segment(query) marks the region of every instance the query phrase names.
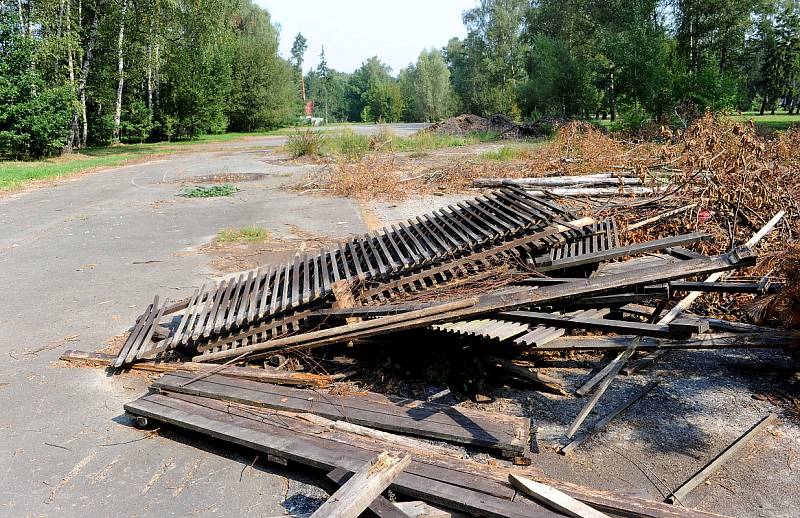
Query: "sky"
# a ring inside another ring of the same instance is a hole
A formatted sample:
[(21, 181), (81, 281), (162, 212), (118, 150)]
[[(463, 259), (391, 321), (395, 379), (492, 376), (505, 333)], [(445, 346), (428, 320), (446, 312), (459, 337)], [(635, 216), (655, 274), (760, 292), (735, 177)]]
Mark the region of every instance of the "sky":
[(288, 59), (296, 33), (300, 32), (309, 40), (303, 68), (307, 70), (316, 68), (321, 48), (324, 44), (327, 66), (343, 72), (353, 72), (369, 57), (376, 55), (392, 68), (393, 74), (415, 61), (423, 48), (442, 48), (451, 37), (463, 37), (467, 34), (462, 23), (462, 12), (473, 7), (478, 1), (472, 0), (254, 0), (269, 11), (273, 22), (280, 25), (280, 54)]

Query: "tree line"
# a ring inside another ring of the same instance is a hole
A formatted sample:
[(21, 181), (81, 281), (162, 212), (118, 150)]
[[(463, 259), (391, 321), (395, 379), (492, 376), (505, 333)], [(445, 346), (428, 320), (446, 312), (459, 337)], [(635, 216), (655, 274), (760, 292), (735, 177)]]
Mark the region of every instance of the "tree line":
[[(337, 87), (312, 91), (315, 100), (325, 98), (328, 106), (337, 106), (336, 120), (371, 120), (378, 114), (389, 120), (432, 121), (453, 113), (467, 112), (487, 116), (500, 112), (515, 119), (530, 119), (545, 116), (617, 119), (621, 114), (630, 125), (650, 119), (677, 118), (710, 110), (775, 112), (776, 108), (800, 114), (800, 13), (794, 0), (561, 0), (478, 0), (476, 7), (462, 14), (468, 36), (451, 39), (443, 49), (424, 50), (417, 61), (391, 78), (373, 57), (351, 76), (326, 72)], [(381, 85), (386, 100), (394, 99), (393, 110), (375, 110), (374, 95), (366, 93), (366, 85)], [(315, 84), (322, 75), (313, 71), (307, 80)], [(363, 113), (358, 110), (365, 104), (371, 109)]]
[(21, 0), (0, 3), (0, 154), (10, 157), (41, 157), (91, 145), (185, 138), (205, 133), (245, 131), (282, 126), (293, 118), (298, 107), (290, 64), (278, 56), (278, 31), (267, 12), (247, 0)]
[(462, 13), (467, 36), (451, 39), (443, 49), (424, 49), (414, 63), (395, 73), (375, 55), (350, 74), (327, 65), (324, 48), (310, 72), (306, 63), (307, 39), (298, 33), (288, 59), (278, 56), (278, 28), (267, 11), (247, 0), (20, 0), (0, 3), (0, 156), (37, 158), (89, 145), (188, 138), (204, 133), (269, 129), (296, 122), (305, 112), (329, 121), (435, 121), (456, 113), (503, 114), (519, 120), (544, 116), (622, 119), (630, 123), (652, 119), (677, 118), (707, 110), (800, 111), (800, 16), (793, 0), (478, 0), (475, 7)]

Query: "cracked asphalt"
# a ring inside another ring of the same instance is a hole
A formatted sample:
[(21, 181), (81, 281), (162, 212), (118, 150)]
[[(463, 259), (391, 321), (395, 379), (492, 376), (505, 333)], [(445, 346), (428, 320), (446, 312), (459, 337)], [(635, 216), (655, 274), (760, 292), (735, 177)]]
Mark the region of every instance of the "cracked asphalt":
[[(357, 206), (345, 199), (299, 196), (284, 187), (301, 179), (311, 167), (274, 165), (266, 160), (284, 138), (266, 137), (225, 144), (215, 151), (189, 151), (149, 162), (80, 176), (0, 198), (0, 420), (0, 516), (278, 516), (315, 509), (326, 495), (295, 472), (287, 479), (284, 470), (240, 451), (207, 444), (203, 437), (164, 431), (155, 434), (133, 428), (121, 409), (123, 404), (146, 392), (147, 379), (133, 374), (111, 378), (101, 369), (67, 367), (56, 359), (67, 349), (99, 350), (110, 337), (124, 333), (156, 293), (175, 299), (189, 295), (193, 289), (215, 276), (209, 257), (198, 250), (222, 228), (261, 224), (278, 236), (290, 236), (292, 225), (306, 232), (341, 237), (366, 230)], [(224, 173), (260, 173), (263, 179), (240, 184), (242, 191), (229, 198), (189, 199), (176, 196), (181, 179)], [(413, 125), (398, 125), (393, 131), (404, 135), (419, 128)], [(357, 132), (375, 131), (375, 126), (354, 126)]]

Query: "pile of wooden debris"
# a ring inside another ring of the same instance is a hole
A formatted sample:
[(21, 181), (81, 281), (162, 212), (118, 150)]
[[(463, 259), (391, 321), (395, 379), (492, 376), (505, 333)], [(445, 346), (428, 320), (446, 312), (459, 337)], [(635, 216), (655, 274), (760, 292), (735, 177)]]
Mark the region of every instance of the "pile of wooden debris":
[[(627, 516), (711, 516), (632, 496), (579, 486), (530, 474), (530, 436), (530, 419), (436, 403), (369, 392), (338, 381), (358, 374), (347, 370), (346, 356), (360, 349), (377, 351), (386, 343), (406, 340), (434, 345), (456, 364), (469, 348), (487, 370), (530, 383), (542, 390), (589, 398), (564, 432), (571, 440), (561, 451), (568, 454), (652, 389), (652, 382), (589, 427), (583, 424), (620, 371), (638, 369), (675, 349), (782, 348), (796, 345), (797, 337), (790, 332), (691, 314), (688, 309), (702, 293), (774, 295), (783, 287), (774, 276), (755, 280), (736, 273), (756, 263), (755, 246), (783, 219), (780, 211), (745, 243), (713, 256), (688, 249), (713, 237), (705, 232), (692, 232), (630, 243), (613, 217), (580, 216), (567, 207), (513, 183), (491, 192), (350, 240), (316, 254), (297, 256), (287, 264), (266, 266), (199, 289), (190, 298), (175, 302), (154, 300), (138, 320), (116, 357), (71, 353), (64, 357), (108, 363), (114, 369), (134, 368), (165, 372), (148, 394), (124, 407), (143, 424), (153, 419), (264, 452), (275, 462), (294, 462), (326, 471), (330, 484), (342, 486), (318, 512), (318, 516), (358, 516), (366, 507), (379, 516), (403, 516), (403, 504), (393, 504), (380, 495), (388, 487), (397, 495), (480, 516), (602, 516), (601, 512)], [(575, 391), (519, 360), (568, 351), (619, 351), (609, 364)], [(480, 465), (456, 452), (422, 440), (444, 441), (493, 451), (511, 461)], [(669, 497), (676, 501), (708, 477), (731, 452), (774, 418), (770, 416)], [(335, 363), (346, 367), (334, 374), (326, 367)]]

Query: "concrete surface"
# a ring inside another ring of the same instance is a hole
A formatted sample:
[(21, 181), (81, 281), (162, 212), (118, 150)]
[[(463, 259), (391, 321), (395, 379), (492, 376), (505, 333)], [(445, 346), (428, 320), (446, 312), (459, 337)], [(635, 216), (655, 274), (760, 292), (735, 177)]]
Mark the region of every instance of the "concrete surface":
[[(46, 187), (0, 198), (0, 351), (0, 516), (278, 516), (297, 511), (325, 496), (320, 490), (267, 465), (228, 450), (206, 449), (201, 438), (149, 435), (128, 425), (121, 406), (146, 391), (147, 379), (131, 374), (109, 378), (100, 370), (56, 366), (58, 356), (66, 349), (98, 350), (108, 338), (126, 331), (155, 293), (181, 299), (214, 275), (200, 246), (210, 241), (219, 229), (254, 224), (266, 226), (278, 237), (291, 235), (290, 224), (305, 232), (342, 237), (365, 230), (357, 208), (349, 200), (299, 196), (281, 187), (297, 181), (310, 167), (286, 167), (265, 163), (266, 151), (239, 148), (235, 142), (231, 150), (180, 154), (166, 159), (84, 176)], [(229, 198), (189, 199), (176, 196), (180, 186), (175, 180), (220, 173), (265, 173), (264, 179), (240, 184), (242, 191)], [(275, 139), (248, 140), (249, 146), (275, 146)]]

